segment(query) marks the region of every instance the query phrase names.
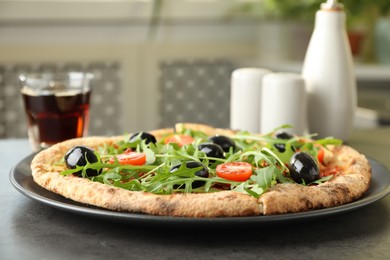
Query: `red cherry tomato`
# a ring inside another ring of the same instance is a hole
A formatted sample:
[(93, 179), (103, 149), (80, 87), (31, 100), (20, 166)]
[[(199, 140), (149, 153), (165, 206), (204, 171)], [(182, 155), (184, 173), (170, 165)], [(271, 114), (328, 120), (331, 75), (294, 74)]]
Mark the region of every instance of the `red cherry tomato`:
[(324, 160), (325, 152), (324, 148), (320, 148), (317, 153), (317, 157), (318, 161), (322, 164), (324, 164)]
[(249, 179), (252, 174), (252, 166), (250, 163), (244, 162), (227, 162), (229, 163), (224, 163), (217, 166), (216, 170), (217, 176), (228, 180), (237, 181), (245, 181)]
[(164, 141), (165, 144), (172, 143), (177, 143), (180, 147), (184, 145), (192, 143), (194, 140), (194, 138), (188, 135), (180, 134), (175, 134), (167, 137), (166, 138)]
[[(125, 152), (121, 154), (119, 154), (115, 156), (120, 164), (125, 165), (131, 165), (135, 166), (144, 165), (146, 162), (146, 154), (142, 153), (132, 152)], [(112, 157), (109, 161), (109, 163), (114, 163), (115, 161), (114, 157)]]

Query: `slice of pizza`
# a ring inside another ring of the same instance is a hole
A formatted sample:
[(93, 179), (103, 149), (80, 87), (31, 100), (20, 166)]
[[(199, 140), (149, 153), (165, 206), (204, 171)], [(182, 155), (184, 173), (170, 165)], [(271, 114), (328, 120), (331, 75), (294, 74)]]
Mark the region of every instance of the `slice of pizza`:
[(366, 157), (350, 147), (342, 144), (340, 140), (330, 138), (315, 140), (310, 136), (295, 136), (287, 133), (283, 126), (270, 133), (260, 135), (227, 129), (222, 129), (200, 124), (180, 123), (173, 129), (162, 129), (114, 137), (90, 137), (69, 140), (55, 145), (37, 154), (31, 164), (32, 174), (35, 182), (46, 189), (78, 202), (111, 210), (165, 216), (190, 217), (216, 217), (266, 215), (292, 213), (332, 207), (352, 202), (360, 198), (369, 188), (371, 176), (371, 167)]

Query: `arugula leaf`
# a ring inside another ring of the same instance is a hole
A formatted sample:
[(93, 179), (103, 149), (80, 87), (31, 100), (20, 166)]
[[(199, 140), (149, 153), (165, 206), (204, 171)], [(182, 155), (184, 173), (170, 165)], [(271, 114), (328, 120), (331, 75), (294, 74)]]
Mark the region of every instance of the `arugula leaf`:
[(263, 168), (255, 169), (255, 174), (251, 176), (251, 179), (261, 187), (266, 190), (275, 184), (276, 184), (276, 180), (278, 175), (278, 170), (274, 165)]
[[(99, 162), (93, 163), (87, 162), (87, 166), (81, 166), (63, 171), (61, 175), (69, 175), (81, 171), (84, 178), (129, 190), (150, 192), (158, 194), (168, 194), (180, 192), (188, 193), (207, 192), (215, 192), (223, 189), (229, 189), (258, 197), (277, 183), (293, 182), (288, 173), (288, 165), (291, 157), (297, 150), (307, 152), (316, 158), (319, 149), (328, 145), (341, 145), (343, 141), (332, 138), (327, 138), (316, 140), (311, 140), (312, 136), (296, 137), (287, 140), (275, 138), (275, 133), (281, 129), (291, 127), (286, 124), (265, 135), (257, 135), (246, 132), (241, 132), (231, 137), (235, 142), (238, 150), (225, 153), (225, 159), (207, 157), (205, 153), (197, 149), (198, 145), (202, 142), (208, 141), (208, 136), (203, 132), (190, 129), (183, 129), (180, 133), (190, 135), (196, 140), (192, 143), (181, 147), (175, 143), (164, 144), (163, 140), (159, 140), (156, 144), (150, 143), (146, 144), (145, 140), (137, 138), (130, 142), (128, 136), (113, 145), (103, 145), (98, 148), (96, 154)], [(241, 182), (227, 180), (216, 176), (216, 168), (218, 164), (226, 162), (234, 162), (236, 161), (244, 161), (253, 164), (253, 173), (249, 180)], [(121, 165), (115, 157), (129, 149), (135, 150), (146, 154), (146, 164), (141, 166)], [(187, 168), (184, 162), (195, 161), (203, 163), (208, 169), (210, 174), (209, 178), (198, 177), (194, 174), (202, 168)], [(88, 169), (94, 169), (101, 172), (98, 176), (88, 177), (86, 173)], [(327, 176), (307, 185), (319, 184), (329, 180), (333, 176)], [(204, 182), (203, 186), (196, 188), (191, 185), (196, 181)], [(275, 144), (283, 144), (286, 150), (282, 152), (276, 148)], [(170, 172), (171, 167), (182, 164), (176, 171)], [(113, 156), (115, 163), (107, 163)]]
[(308, 184), (308, 185), (313, 184), (320, 184), (325, 182), (333, 178), (333, 175), (330, 175), (323, 177), (315, 181)]

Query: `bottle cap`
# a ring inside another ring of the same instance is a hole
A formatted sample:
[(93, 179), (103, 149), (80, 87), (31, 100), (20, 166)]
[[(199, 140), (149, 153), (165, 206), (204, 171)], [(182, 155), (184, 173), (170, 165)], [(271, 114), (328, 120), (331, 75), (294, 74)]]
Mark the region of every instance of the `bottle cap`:
[(340, 3), (336, 0), (327, 0), (327, 2), (321, 4), (321, 10), (336, 11), (343, 10), (343, 4)]

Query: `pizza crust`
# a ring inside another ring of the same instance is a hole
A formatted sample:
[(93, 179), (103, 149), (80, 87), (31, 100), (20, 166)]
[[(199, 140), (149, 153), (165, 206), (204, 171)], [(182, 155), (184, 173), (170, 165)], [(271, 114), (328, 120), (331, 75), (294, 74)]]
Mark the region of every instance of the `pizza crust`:
[[(69, 149), (77, 145), (83, 145), (95, 148), (105, 143), (110, 144), (124, 137), (117, 137), (109, 138), (103, 137), (89, 137), (85, 138), (72, 139), (53, 146), (37, 154), (33, 159), (31, 165), (33, 178), (36, 183), (46, 189), (78, 202), (104, 208), (111, 210), (165, 216), (198, 217), (217, 217), (258, 215), (261, 213), (256, 199), (247, 195), (231, 191), (226, 191), (213, 193), (195, 194), (183, 194), (161, 195), (143, 192), (131, 191), (107, 185), (71, 175), (67, 176), (63, 176), (59, 173), (65, 169), (65, 166), (53, 166), (53, 164), (59, 161)], [(161, 137), (172, 130), (160, 130), (156, 132), (150, 131), (157, 137)]]
[[(297, 184), (278, 184), (257, 199), (251, 196), (233, 191), (224, 191), (211, 193), (159, 195), (145, 192), (130, 191), (81, 178), (72, 175), (63, 176), (59, 173), (65, 170), (65, 165), (53, 165), (61, 160), (67, 151), (77, 145), (89, 146), (94, 149), (103, 144), (110, 144), (123, 139), (123, 135), (115, 137), (92, 137), (73, 139), (55, 145), (37, 154), (33, 159), (31, 165), (33, 178), (36, 183), (46, 189), (78, 202), (111, 210), (164, 216), (187, 217), (218, 217), (245, 216), (279, 214), (304, 211), (335, 206), (351, 202), (361, 197), (370, 185), (371, 169), (367, 159), (355, 150), (347, 146), (343, 146), (334, 150), (335, 158), (348, 166), (345, 174), (317, 186), (305, 186)], [(205, 132), (210, 135), (220, 134), (229, 135), (234, 134), (233, 130), (215, 129), (208, 126), (194, 124), (176, 125), (177, 131), (181, 127), (194, 127)], [(161, 129), (149, 132), (160, 138), (168, 134), (173, 133), (174, 129)]]
[(259, 203), (263, 214), (267, 215), (288, 213), (306, 211), (316, 209), (332, 207), (352, 202), (359, 198), (366, 192), (369, 187), (371, 178), (371, 167), (365, 156), (348, 146), (342, 146), (333, 149), (334, 157), (338, 160), (333, 163), (344, 164), (345, 172), (324, 183), (314, 186), (305, 186), (297, 184), (277, 184), (268, 192), (263, 194), (259, 199)]

